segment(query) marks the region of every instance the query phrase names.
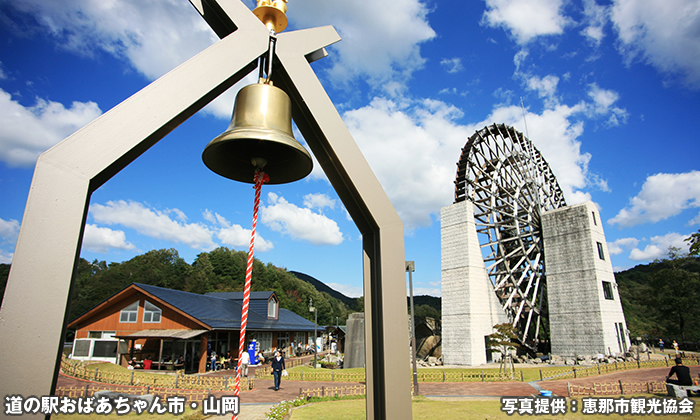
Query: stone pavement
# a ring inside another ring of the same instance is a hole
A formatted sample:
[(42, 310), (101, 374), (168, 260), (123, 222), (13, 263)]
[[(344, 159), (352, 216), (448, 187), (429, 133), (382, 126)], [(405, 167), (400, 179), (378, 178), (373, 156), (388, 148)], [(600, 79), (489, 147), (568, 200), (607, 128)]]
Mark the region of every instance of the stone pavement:
[[(555, 395), (568, 396), (567, 383), (590, 386), (594, 383), (663, 381), (671, 368), (657, 368), (621, 371), (605, 375), (575, 379), (540, 381), (531, 383), (519, 382), (451, 382), (443, 383), (439, 382), (419, 383), (419, 393), (424, 396), (435, 398), (460, 398), (514, 396), (527, 396), (539, 394), (539, 389), (551, 390)], [(240, 392), (241, 403), (240, 420), (263, 420), (271, 406), (285, 400), (292, 400), (300, 394), (300, 389), (312, 389), (326, 387), (356, 386), (358, 383), (295, 381), (283, 380), (279, 391), (274, 390), (272, 376), (268, 378), (256, 378), (254, 390)], [(59, 375), (58, 387), (83, 386), (89, 382), (77, 380)], [(233, 376), (232, 371), (222, 371), (204, 374), (216, 376)], [(690, 370), (693, 378), (698, 378), (700, 367), (694, 366)], [(212, 417), (211, 420), (229, 420), (231, 415)], [(214, 392), (214, 396), (229, 395), (231, 393)]]
[[(266, 413), (268, 413), (273, 404), (263, 404), (258, 403), (254, 404), (243, 404), (240, 409), (240, 412), (238, 416), (238, 420), (264, 420), (266, 417)], [(231, 420), (232, 416), (230, 415), (226, 415), (224, 416), (219, 416), (209, 417), (208, 420)]]

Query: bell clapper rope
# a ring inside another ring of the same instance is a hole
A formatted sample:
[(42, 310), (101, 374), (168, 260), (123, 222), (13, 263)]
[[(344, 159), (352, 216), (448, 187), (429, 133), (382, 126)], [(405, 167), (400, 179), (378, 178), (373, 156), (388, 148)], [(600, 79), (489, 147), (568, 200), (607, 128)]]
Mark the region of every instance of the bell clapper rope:
[[(240, 395), (240, 383), (242, 354), (245, 350), (245, 344), (248, 314), (251, 288), (255, 236), (261, 191), (262, 184), (269, 181), (269, 176), (262, 170), (267, 162), (266, 159), (257, 157), (252, 159), (252, 165), (256, 168), (254, 176), (255, 188), (254, 209), (252, 227), (244, 287), (244, 293), (242, 305), (242, 312), (239, 339), (239, 352), (236, 373), (236, 378), (234, 392), (235, 397)], [(237, 420), (238, 416), (234, 414), (231, 419)]]

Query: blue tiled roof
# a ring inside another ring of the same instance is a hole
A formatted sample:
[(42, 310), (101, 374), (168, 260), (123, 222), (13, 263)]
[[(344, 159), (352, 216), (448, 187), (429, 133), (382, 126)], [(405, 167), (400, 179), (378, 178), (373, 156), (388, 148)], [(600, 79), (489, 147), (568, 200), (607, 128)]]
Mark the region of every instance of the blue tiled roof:
[[(270, 291), (264, 291), (252, 292), (251, 290), (250, 296), (249, 311), (254, 311), (259, 314), (267, 316), (268, 302), (274, 292)], [(205, 296), (219, 297), (220, 298), (233, 300), (242, 304), (243, 298), (243, 292), (210, 292), (205, 294)], [(277, 300), (279, 303), (279, 299), (275, 297)]]
[[(240, 329), (240, 321), (242, 309), (242, 293), (239, 293), (241, 299), (236, 299), (235, 292), (226, 297), (227, 293), (218, 293), (203, 295), (143, 284), (133, 283), (139, 288), (187, 314), (214, 329)], [(265, 311), (261, 314), (251, 306), (249, 308), (247, 329), (252, 330), (283, 331), (313, 331), (314, 323), (288, 310), (280, 308), (278, 320), (268, 319), (265, 304)], [(264, 298), (265, 303), (273, 292), (251, 292), (257, 294), (256, 299)]]

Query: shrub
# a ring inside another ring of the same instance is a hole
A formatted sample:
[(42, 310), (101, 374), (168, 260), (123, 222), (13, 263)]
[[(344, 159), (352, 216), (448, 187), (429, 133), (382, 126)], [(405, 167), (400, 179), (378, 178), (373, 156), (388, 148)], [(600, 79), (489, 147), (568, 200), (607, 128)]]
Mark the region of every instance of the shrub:
[(283, 401), (271, 407), (270, 412), (266, 414), (265, 420), (280, 420), (284, 419), (286, 415), (290, 412), (293, 407), (301, 406), (307, 403), (307, 401), (301, 397), (297, 397), (296, 399), (289, 401)]

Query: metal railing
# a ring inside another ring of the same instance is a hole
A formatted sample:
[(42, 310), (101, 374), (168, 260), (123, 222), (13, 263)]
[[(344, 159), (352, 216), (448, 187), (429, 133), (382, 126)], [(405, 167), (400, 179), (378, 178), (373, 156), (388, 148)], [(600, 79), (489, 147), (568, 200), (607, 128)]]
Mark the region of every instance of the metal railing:
[(614, 395), (637, 394), (667, 393), (666, 383), (661, 381), (647, 382), (630, 382), (632, 383), (617, 381), (619, 382), (601, 383), (593, 383), (593, 386), (578, 385), (567, 383), (569, 397), (579, 396), (600, 395)]
[[(590, 366), (572, 366), (571, 368), (553, 369), (549, 369), (544, 372), (540, 369), (540, 376), (541, 380), (553, 380), (571, 379), (601, 375), (613, 372), (645, 368), (666, 367), (673, 365), (673, 361), (668, 358), (661, 360), (635, 361), (609, 363)], [(684, 357), (684, 364), (691, 366), (696, 366), (700, 365), (700, 360), (696, 357)]]
[[(64, 357), (61, 362), (61, 371), (67, 376), (106, 384), (117, 385), (151, 387), (166, 389), (190, 389), (216, 391), (224, 391), (232, 389), (235, 384), (235, 377), (231, 376), (208, 377), (197, 375), (187, 375), (182, 371), (177, 371), (175, 375), (151, 374), (143, 371), (131, 370), (127, 372), (113, 372), (101, 371), (97, 368), (93, 368), (78, 361), (71, 360)], [(254, 379), (243, 377), (241, 381), (241, 390), (254, 389)]]

